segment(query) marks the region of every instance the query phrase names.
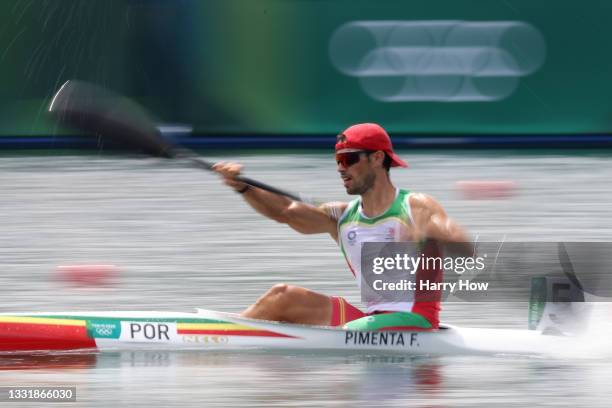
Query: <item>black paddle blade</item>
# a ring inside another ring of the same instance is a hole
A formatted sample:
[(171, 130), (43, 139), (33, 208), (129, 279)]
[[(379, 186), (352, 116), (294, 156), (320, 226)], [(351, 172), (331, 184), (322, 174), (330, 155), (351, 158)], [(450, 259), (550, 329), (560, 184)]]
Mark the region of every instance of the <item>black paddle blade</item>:
[(98, 136), (104, 137), (129, 147), (136, 148), (148, 154), (161, 157), (174, 157), (173, 146), (162, 139), (153, 119), (144, 108), (127, 98), (99, 86), (82, 81), (74, 80), (69, 80), (58, 90), (51, 102), (48, 111), (60, 124)]

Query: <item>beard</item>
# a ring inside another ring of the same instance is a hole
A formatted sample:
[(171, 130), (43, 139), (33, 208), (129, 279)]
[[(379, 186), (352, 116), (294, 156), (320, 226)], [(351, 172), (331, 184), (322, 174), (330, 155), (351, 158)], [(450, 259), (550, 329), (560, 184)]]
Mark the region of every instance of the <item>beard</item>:
[(374, 171), (371, 171), (364, 175), (362, 179), (358, 181), (353, 178), (353, 184), (351, 187), (347, 187), (346, 190), (349, 195), (361, 195), (365, 193), (372, 188), (374, 184), (376, 179), (376, 175)]

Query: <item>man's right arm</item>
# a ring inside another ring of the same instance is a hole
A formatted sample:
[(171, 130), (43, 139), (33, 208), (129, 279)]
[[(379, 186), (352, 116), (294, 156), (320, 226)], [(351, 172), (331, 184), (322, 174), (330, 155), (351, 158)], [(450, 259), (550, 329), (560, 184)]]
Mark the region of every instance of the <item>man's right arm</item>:
[(345, 207), (346, 203), (330, 203), (317, 206), (292, 200), (288, 198), (256, 187), (248, 186), (244, 183), (235, 180), (242, 170), (242, 166), (234, 163), (218, 163), (212, 168), (224, 178), (225, 183), (239, 192), (244, 190), (242, 196), (257, 212), (277, 222), (286, 224), (298, 232), (306, 234), (328, 233), (337, 240), (337, 219)]

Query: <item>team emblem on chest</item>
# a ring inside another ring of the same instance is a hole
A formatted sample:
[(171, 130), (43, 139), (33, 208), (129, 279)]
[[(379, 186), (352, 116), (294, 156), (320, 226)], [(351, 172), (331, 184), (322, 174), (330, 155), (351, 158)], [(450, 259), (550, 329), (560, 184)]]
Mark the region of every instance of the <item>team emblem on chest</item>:
[(357, 241), (357, 233), (356, 229), (353, 229), (348, 231), (347, 236), (348, 244), (351, 245), (355, 245), (355, 244)]

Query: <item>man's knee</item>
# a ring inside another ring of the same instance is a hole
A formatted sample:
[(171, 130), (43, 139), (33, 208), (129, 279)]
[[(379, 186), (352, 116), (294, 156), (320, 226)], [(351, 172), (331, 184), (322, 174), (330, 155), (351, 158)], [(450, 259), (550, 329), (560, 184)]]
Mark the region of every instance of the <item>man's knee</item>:
[(290, 285), (283, 283), (279, 283), (281, 284), (276, 284), (270, 288), (264, 296), (264, 298), (272, 300), (276, 303), (290, 302), (292, 298), (294, 298), (298, 290), (298, 288), (292, 285)]
[(315, 324), (328, 324), (330, 320), (332, 306), (330, 298), (324, 295), (318, 294), (307, 289), (297, 286), (285, 284), (276, 284), (269, 289), (253, 306), (246, 311), (245, 316), (263, 319), (285, 321), (294, 323)]
[(285, 294), (289, 289), (290, 285), (283, 283), (273, 285), (268, 291), (267, 294), (273, 296), (277, 295), (276, 296)]

